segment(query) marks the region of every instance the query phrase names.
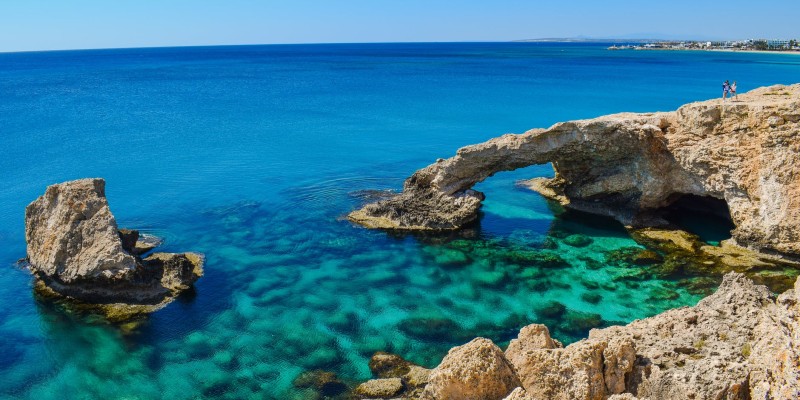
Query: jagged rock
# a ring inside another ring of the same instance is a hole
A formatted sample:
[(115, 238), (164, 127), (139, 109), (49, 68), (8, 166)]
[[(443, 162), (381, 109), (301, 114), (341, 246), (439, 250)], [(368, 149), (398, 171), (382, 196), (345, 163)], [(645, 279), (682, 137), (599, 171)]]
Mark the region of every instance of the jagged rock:
[(533, 399), (603, 399), (608, 395), (624, 392), (625, 374), (631, 371), (636, 358), (632, 342), (626, 338), (609, 341), (582, 341), (564, 348), (548, 346), (549, 332), (541, 325), (532, 325), (522, 329), (518, 338), (510, 344), (505, 357), (512, 363), (528, 396)]
[(640, 399), (633, 395), (629, 393), (624, 393), (622, 394), (616, 394), (611, 396), (606, 400), (648, 400), (646, 399)]
[(388, 398), (396, 395), (403, 390), (403, 384), (401, 378), (384, 378), (380, 379), (376, 379), (370, 380), (361, 384), (355, 389), (355, 393), (360, 396), (364, 396), (368, 398)]
[[(625, 325), (592, 330), (588, 338), (562, 348), (550, 338), (546, 327), (536, 324), (523, 327), (517, 339), (512, 340), (504, 356), (496, 354), (481, 358), (494, 360), (492, 365), (511, 364), (521, 384), (504, 400), (613, 399), (623, 400), (748, 399), (788, 400), (800, 398), (800, 277), (793, 287), (775, 298), (767, 288), (756, 284), (740, 273), (728, 273), (717, 291), (693, 307), (683, 307)], [(507, 388), (510, 379), (495, 368), (478, 367), (475, 354), (463, 349), (480, 340), (490, 349), (491, 343), (484, 339), (477, 339), (470, 344), (452, 349), (434, 372), (424, 392), (429, 398), (496, 398), (501, 390), (468, 397), (465, 387), (488, 387), (490, 378)], [(474, 374), (481, 369), (487, 370), (480, 377)], [(444, 392), (450, 397), (434, 397)]]
[(525, 362), (527, 353), (535, 350), (561, 348), (563, 345), (557, 341), (551, 338), (548, 328), (544, 325), (538, 324), (531, 324), (521, 329), (517, 338), (511, 340), (507, 349), (505, 352), (505, 356), (512, 365), (521, 364)]
[(140, 235), (138, 230), (126, 229), (119, 229), (118, 232), (121, 242), (122, 248), (127, 252), (133, 254)]
[[(535, 180), (535, 189), (571, 208), (614, 217), (627, 225), (650, 226), (664, 224), (657, 212), (686, 194), (722, 199), (727, 203), (735, 230), (731, 233), (739, 245), (796, 256), (800, 254), (800, 181), (795, 174), (800, 168), (800, 141), (796, 140), (800, 124), (800, 84), (761, 88), (739, 96), (739, 102), (725, 105), (716, 100), (687, 104), (673, 112), (636, 114), (626, 113), (557, 124), (548, 129), (535, 129), (519, 135), (508, 134), (483, 143), (461, 148), (454, 157), (437, 162), (416, 172), (406, 180), (402, 193), (390, 199), (368, 205), (350, 214), (350, 220), (369, 227), (412, 230), (456, 229), (475, 219), (483, 196), (471, 190), (472, 186), (498, 172), (552, 162), (557, 176), (551, 181)], [(772, 96), (775, 91), (788, 92), (791, 96)]]
[(144, 259), (138, 257), (140, 232), (133, 230), (119, 230), (114, 217), (111, 213), (105, 195), (105, 181), (101, 179), (83, 179), (49, 186), (44, 194), (26, 207), (26, 237), (29, 268), (39, 283), (36, 287), (48, 290), (84, 303), (146, 306), (122, 309), (135, 309), (137, 313), (157, 309), (170, 301), (180, 292), (190, 287), (202, 274), (203, 255), (193, 253), (178, 254), (158, 253)]
[(412, 364), (398, 355), (382, 352), (376, 352), (371, 358), (368, 365), (372, 373), (376, 376), (380, 378), (400, 377), (408, 373)]
[(405, 382), (411, 387), (420, 387), (425, 385), (430, 382), (430, 377), (432, 370), (415, 365), (411, 365), (408, 372), (402, 377)]
[(142, 255), (153, 250), (162, 244), (162, 239), (156, 236), (148, 234), (143, 233), (139, 233), (139, 236), (136, 242), (134, 248), (130, 252), (136, 255)]
[(519, 387), (513, 391), (505, 398), (502, 400), (534, 400), (534, 398), (529, 395), (523, 388)]
[(425, 400), (500, 400), (507, 396), (512, 390), (521, 385), (511, 365), (505, 358), (502, 351), (491, 340), (483, 338), (477, 338), (466, 344), (451, 349), (439, 365), (433, 371), (430, 376), (430, 381), (423, 391), (421, 398)]

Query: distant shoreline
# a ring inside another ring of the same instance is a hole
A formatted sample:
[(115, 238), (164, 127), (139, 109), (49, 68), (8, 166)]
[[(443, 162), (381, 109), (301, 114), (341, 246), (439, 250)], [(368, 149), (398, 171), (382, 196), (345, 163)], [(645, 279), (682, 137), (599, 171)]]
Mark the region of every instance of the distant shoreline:
[(717, 52), (744, 53), (769, 54), (785, 54), (800, 55), (800, 51), (792, 50), (759, 50), (749, 49), (745, 50), (737, 49), (693, 49), (687, 48), (683, 49), (675, 48), (639, 48), (635, 49), (626, 49), (629, 50), (662, 51), (694, 51)]

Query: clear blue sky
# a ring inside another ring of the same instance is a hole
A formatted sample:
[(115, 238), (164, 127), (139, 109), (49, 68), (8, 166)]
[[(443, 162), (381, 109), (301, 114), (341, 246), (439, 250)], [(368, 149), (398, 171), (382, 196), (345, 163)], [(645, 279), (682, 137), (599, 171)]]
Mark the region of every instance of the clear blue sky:
[(617, 0), (562, 0), (558, 1), (508, 0), (338, 0), (0, 0), (0, 51), (196, 45), (283, 43), (431, 41), (497, 41), (549, 37), (632, 37), (657, 35), (664, 38), (743, 39), (756, 37), (783, 38), (800, 38), (800, 0), (736, 0), (718, 1), (696, 0), (627, 1)]

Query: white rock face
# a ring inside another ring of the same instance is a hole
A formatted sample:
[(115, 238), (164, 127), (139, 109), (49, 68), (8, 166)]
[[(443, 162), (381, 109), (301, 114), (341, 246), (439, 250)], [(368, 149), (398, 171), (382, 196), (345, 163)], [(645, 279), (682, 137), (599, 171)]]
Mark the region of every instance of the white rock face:
[(103, 277), (121, 277), (131, 272), (136, 266), (136, 261), (133, 256), (123, 251), (115, 219), (111, 213), (105, 195), (105, 182), (101, 179), (83, 179), (47, 187), (44, 195), (32, 202), (26, 209), (26, 238), (28, 249), (28, 259), (33, 269), (66, 285), (78, 281)]

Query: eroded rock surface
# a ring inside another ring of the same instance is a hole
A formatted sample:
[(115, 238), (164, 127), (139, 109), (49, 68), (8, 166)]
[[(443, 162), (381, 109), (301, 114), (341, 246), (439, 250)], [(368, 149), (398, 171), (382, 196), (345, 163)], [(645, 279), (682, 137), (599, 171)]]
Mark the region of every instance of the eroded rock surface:
[[(717, 291), (693, 307), (683, 307), (625, 325), (592, 330), (588, 338), (564, 347), (551, 339), (546, 326), (535, 324), (524, 327), (503, 354), (487, 339), (478, 338), (463, 346), (453, 348), (433, 372), (421, 398), (430, 399), (547, 400), (657, 399), (662, 400), (711, 399), (758, 399), (787, 400), (800, 398), (800, 279), (788, 290), (776, 298), (765, 286), (757, 285), (740, 273), (728, 273)], [(420, 398), (414, 394), (402, 393), (402, 398)]]
[(505, 358), (502, 352), (491, 340), (483, 338), (476, 338), (467, 344), (451, 349), (442, 361), (433, 371), (430, 376), (430, 381), (424, 389), (421, 398), (425, 400), (486, 400), (501, 399), (520, 386), (520, 382), (511, 365)]
[(191, 287), (202, 274), (203, 255), (195, 253), (155, 253), (142, 260), (141, 255), (153, 249), (158, 240), (149, 235), (141, 244), (139, 231), (118, 228), (105, 196), (105, 181), (101, 179), (83, 179), (49, 186), (44, 194), (26, 207), (26, 227), (27, 257), (30, 270), (39, 282), (37, 286), (85, 303), (148, 306), (137, 310), (155, 309), (172, 300), (178, 293)]
[(366, 206), (350, 214), (350, 219), (367, 227), (408, 230), (432, 230), (455, 229), (475, 220), (483, 195), (471, 190), (472, 186), (498, 172), (552, 162), (557, 176), (552, 180), (536, 179), (529, 186), (568, 207), (614, 217), (627, 225), (650, 226), (662, 224), (656, 211), (670, 204), (682, 195), (688, 194), (725, 200), (736, 228), (732, 235), (739, 245), (791, 255), (800, 255), (800, 120), (800, 84), (761, 88), (739, 96), (739, 101), (722, 104), (717, 100), (687, 104), (673, 112), (639, 114), (625, 113), (557, 124), (547, 129), (535, 129), (519, 135), (510, 134), (459, 149), (454, 157), (437, 162), (416, 172), (406, 180), (402, 194)]

